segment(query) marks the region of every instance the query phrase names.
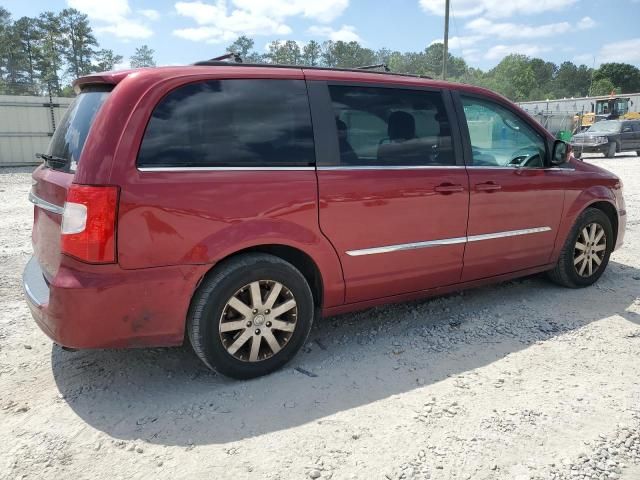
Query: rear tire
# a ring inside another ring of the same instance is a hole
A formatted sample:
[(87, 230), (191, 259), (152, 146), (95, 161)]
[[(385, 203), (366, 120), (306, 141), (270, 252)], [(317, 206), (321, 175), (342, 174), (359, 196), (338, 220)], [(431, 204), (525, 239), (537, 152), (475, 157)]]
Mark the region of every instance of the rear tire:
[(556, 283), (569, 288), (580, 288), (592, 285), (598, 280), (606, 268), (613, 248), (613, 232), (610, 220), (603, 211), (593, 208), (588, 208), (580, 214), (568, 236), (560, 254), (559, 260), (554, 269), (548, 272), (549, 277)]
[(580, 159), (582, 156), (582, 152), (575, 151), (574, 150), (573, 155), (576, 159)]
[(194, 351), (207, 366), (227, 376), (239, 379), (245, 379), (266, 375), (283, 366), (297, 353), (308, 337), (315, 315), (313, 296), (307, 281), (296, 267), (276, 256), (259, 253), (249, 253), (240, 255), (222, 263), (206, 276), (194, 295), (188, 314), (187, 333)]
[(640, 150), (638, 150), (637, 152), (636, 150), (636, 155), (640, 157)]
[(608, 149), (605, 155), (607, 159), (608, 158), (612, 158), (615, 157), (617, 146), (615, 142), (610, 142), (608, 146)]

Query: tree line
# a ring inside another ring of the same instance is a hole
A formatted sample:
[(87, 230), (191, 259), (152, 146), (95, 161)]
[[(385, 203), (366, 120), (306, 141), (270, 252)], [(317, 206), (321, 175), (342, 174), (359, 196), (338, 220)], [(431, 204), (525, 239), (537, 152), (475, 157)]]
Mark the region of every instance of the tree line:
[[(86, 15), (70, 7), (58, 12), (47, 11), (34, 18), (24, 16), (14, 21), (9, 11), (0, 6), (0, 93), (23, 93), (63, 95), (73, 93), (70, 84), (75, 78), (94, 72), (110, 70), (123, 62), (123, 56), (109, 49), (100, 48)], [(613, 91), (627, 93), (640, 92), (640, 70), (633, 65), (622, 63), (606, 63), (595, 69), (568, 61), (559, 64), (518, 54), (505, 56), (495, 67), (485, 71), (469, 66), (464, 59), (449, 53), (447, 62), (448, 80), (483, 86), (499, 92), (515, 101), (534, 100), (609, 94)], [(434, 43), (417, 52), (402, 52), (385, 48), (374, 50), (366, 47), (355, 41), (326, 41), (321, 43), (314, 40), (301, 44), (292, 40), (271, 42), (263, 52), (256, 51), (254, 39), (242, 36), (227, 47), (227, 51), (239, 54), (245, 62), (352, 68), (366, 65), (385, 64), (394, 72), (440, 77), (444, 58), (442, 43)], [(154, 51), (143, 44), (129, 60), (131, 67), (155, 66)]]
[[(35, 94), (72, 95), (71, 83), (75, 78), (95, 72), (110, 70), (123, 61), (123, 56), (115, 53), (110, 49), (100, 48), (86, 15), (70, 7), (59, 12), (47, 11), (36, 17), (22, 17), (14, 21), (9, 11), (0, 6), (0, 93), (15, 94)], [(155, 66), (154, 51), (143, 44), (130, 59), (131, 67)]]
[[(521, 101), (597, 95), (607, 95), (614, 91), (618, 93), (640, 92), (640, 69), (632, 65), (623, 63), (605, 63), (596, 69), (566, 61), (559, 65), (542, 59), (519, 54), (507, 55), (494, 67), (486, 71), (469, 66), (464, 59), (449, 53), (447, 65), (448, 80), (486, 87), (501, 93), (514, 101)], [(293, 41), (275, 41), (268, 44), (266, 53), (260, 54), (254, 50), (254, 41), (244, 35), (228, 46), (228, 51), (237, 53), (250, 62), (353, 68), (365, 65), (385, 64), (394, 72), (428, 76), (440, 79), (443, 65), (444, 54), (443, 43), (435, 43), (418, 52), (401, 52), (383, 48), (376, 50), (364, 47), (357, 42), (327, 41), (320, 43), (313, 40), (303, 45)]]

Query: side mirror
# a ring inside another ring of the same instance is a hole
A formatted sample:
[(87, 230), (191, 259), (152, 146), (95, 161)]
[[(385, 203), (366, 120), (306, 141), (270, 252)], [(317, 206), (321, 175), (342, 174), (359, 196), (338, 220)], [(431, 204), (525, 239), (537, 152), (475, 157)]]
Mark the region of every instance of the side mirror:
[(571, 150), (570, 146), (565, 142), (560, 140), (556, 140), (553, 145), (551, 161), (551, 165), (558, 166), (565, 164), (569, 159), (570, 154)]
[(622, 133), (627, 133), (632, 131), (631, 127), (624, 127), (622, 131)]

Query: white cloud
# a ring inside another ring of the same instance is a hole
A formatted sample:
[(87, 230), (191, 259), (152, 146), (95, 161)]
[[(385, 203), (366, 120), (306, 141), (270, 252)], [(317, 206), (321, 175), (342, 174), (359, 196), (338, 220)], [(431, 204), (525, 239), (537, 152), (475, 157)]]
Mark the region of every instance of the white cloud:
[(584, 64), (590, 66), (599, 67), (602, 63), (615, 62), (635, 64), (640, 66), (640, 38), (634, 38), (605, 44), (596, 52), (580, 54), (574, 56), (573, 61), (578, 64)]
[(466, 28), (476, 33), (488, 36), (502, 38), (534, 38), (551, 37), (568, 32), (572, 29), (571, 25), (567, 22), (554, 23), (534, 26), (532, 25), (509, 23), (504, 22), (498, 23), (492, 21), (486, 18), (478, 18), (467, 23)]
[[(449, 49), (464, 49), (475, 46), (478, 42), (484, 39), (486, 37), (483, 35), (470, 35), (468, 36), (457, 36), (449, 37), (448, 44)], [(443, 43), (444, 39), (436, 39), (431, 42), (430, 45), (437, 43)]]
[(220, 1), (215, 5), (208, 4), (198, 1), (193, 2), (178, 2), (175, 4), (175, 8), (178, 14), (184, 16), (189, 17), (196, 21), (196, 23), (200, 25), (213, 24), (217, 22), (220, 17), (226, 17), (227, 11), (226, 2)]
[[(307, 42), (302, 41), (298, 40), (292, 40), (299, 46), (297, 47), (301, 50), (306, 46)], [(266, 42), (264, 46), (264, 50), (265, 52), (269, 52), (270, 48), (270, 46), (273, 42)], [(275, 40), (274, 42), (279, 45), (280, 46), (285, 44), (287, 40)]]
[(233, 0), (233, 4), (239, 9), (258, 15), (279, 18), (302, 16), (314, 20), (322, 22), (330, 22), (341, 16), (344, 11), (349, 5), (349, 0), (326, 0), (320, 1), (298, 0)]
[(580, 54), (574, 56), (573, 59), (574, 62), (579, 65), (586, 65), (590, 66), (594, 64), (595, 63), (593, 54)]
[(536, 56), (542, 53), (550, 50), (550, 47), (541, 46), (536, 44), (529, 44), (521, 43), (523, 44), (501, 45), (496, 45), (489, 48), (484, 56), (485, 59), (492, 60), (499, 60), (510, 54), (521, 54), (529, 56)]
[(468, 62), (475, 62), (480, 60), (481, 59), (480, 50), (475, 48), (469, 48), (467, 49), (462, 49), (462, 57)]
[(112, 0), (108, 2), (97, 0), (66, 0), (69, 7), (74, 8), (88, 15), (90, 18), (107, 22), (115, 22), (127, 16), (131, 13), (131, 8), (129, 7), (128, 0)]
[(113, 70), (114, 71), (130, 69), (131, 67), (129, 61), (123, 61), (123, 62), (115, 64)]
[(327, 38), (333, 41), (343, 41), (347, 42), (354, 41), (361, 42), (361, 37), (357, 34), (354, 26), (348, 25), (342, 25), (341, 28), (336, 30), (327, 26), (313, 26), (308, 29), (309, 34)]
[(606, 44), (601, 47), (599, 53), (596, 57), (598, 61), (602, 63), (611, 62), (619, 62), (636, 64), (640, 63), (640, 37)]
[(267, 35), (271, 34), (288, 35), (293, 31), (285, 24), (270, 18), (253, 16), (244, 11), (236, 10), (227, 16), (225, 10), (220, 10), (218, 6), (206, 5), (199, 2), (177, 2), (176, 7), (179, 14), (193, 18), (200, 27), (179, 29), (174, 30), (173, 34), (181, 38), (196, 41), (206, 41), (211, 43), (234, 40), (241, 35)]
[(140, 39), (147, 38), (153, 35), (153, 31), (143, 22), (138, 19), (132, 17), (132, 11), (127, 0), (112, 0), (108, 1), (100, 0), (67, 0), (68, 6), (76, 9), (86, 14), (93, 21), (97, 23), (95, 27), (96, 32), (101, 33), (108, 33), (116, 36), (124, 40), (131, 39)]
[(95, 31), (99, 33), (109, 33), (123, 40), (134, 39), (143, 39), (148, 38), (153, 35), (153, 31), (148, 27), (138, 22), (123, 18), (113, 23), (102, 26), (95, 27)]
[(142, 10), (138, 10), (138, 13), (150, 20), (152, 21), (156, 21), (160, 19), (160, 14), (157, 10), (151, 9), (140, 9)]
[[(536, 14), (548, 11), (557, 11), (563, 9), (576, 3), (578, 0), (469, 0), (457, 0), (452, 7), (452, 10), (457, 17), (477, 16), (481, 15), (496, 18), (506, 18), (517, 14), (522, 15)], [(443, 16), (445, 9), (445, 0), (420, 0), (420, 5), (425, 12), (432, 14)]]
[[(285, 22), (288, 17), (300, 16), (320, 22), (329, 22), (340, 16), (348, 6), (349, 0), (325, 0), (321, 2), (311, 2), (304, 0), (231, 0), (231, 7), (226, 0), (217, 0), (212, 3), (197, 1), (180, 1), (174, 4), (176, 11), (179, 15), (192, 19), (199, 27), (182, 28), (174, 30), (173, 34), (179, 37), (196, 41), (206, 41), (211, 43), (232, 40), (241, 35), (287, 35), (293, 32)], [(341, 32), (347, 37), (348, 32)], [(352, 32), (351, 37), (356, 34)]]
[(583, 30), (589, 29), (595, 27), (596, 23), (591, 17), (587, 16), (581, 19), (577, 24), (577, 28)]

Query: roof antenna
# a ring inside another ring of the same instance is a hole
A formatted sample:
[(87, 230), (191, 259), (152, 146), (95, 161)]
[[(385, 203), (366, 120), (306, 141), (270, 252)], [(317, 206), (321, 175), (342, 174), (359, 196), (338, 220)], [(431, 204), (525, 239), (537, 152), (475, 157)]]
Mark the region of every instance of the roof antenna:
[(362, 66), (357, 67), (358, 70), (370, 70), (382, 68), (384, 72), (391, 72), (390, 68), (385, 63), (381, 63), (381, 64), (368, 65)]
[(237, 53), (233, 52), (229, 52), (229, 53), (216, 57), (207, 60), (195, 62), (194, 65), (206, 65), (212, 62), (222, 62), (226, 60), (232, 59), (233, 63), (243, 63), (242, 57)]

